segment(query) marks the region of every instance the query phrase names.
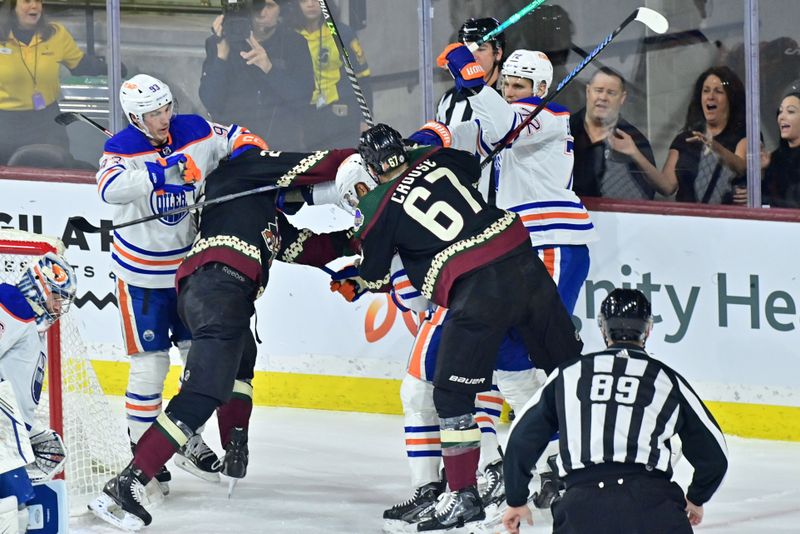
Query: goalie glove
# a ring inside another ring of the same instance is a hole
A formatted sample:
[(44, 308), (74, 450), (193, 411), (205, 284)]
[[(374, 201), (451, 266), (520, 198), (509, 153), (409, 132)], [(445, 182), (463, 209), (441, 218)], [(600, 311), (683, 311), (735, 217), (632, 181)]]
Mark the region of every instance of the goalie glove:
[(30, 442), (34, 453), (34, 462), (26, 466), (27, 473), (32, 482), (36, 483), (50, 480), (63, 470), (66, 458), (66, 451), (62, 439), (54, 430), (42, 428), (31, 430)]
[(332, 274), (331, 277), (330, 288), (331, 292), (338, 292), (349, 302), (354, 302), (367, 292), (365, 281), (358, 275), (358, 268), (357, 264), (351, 264)]
[(483, 68), (475, 59), (473, 55), (465, 45), (461, 43), (450, 43), (437, 58), (437, 63), (439, 67), (448, 68), (455, 81), (457, 91), (462, 94), (466, 89), (467, 94), (477, 94), (485, 84), (484, 78), (485, 72)]

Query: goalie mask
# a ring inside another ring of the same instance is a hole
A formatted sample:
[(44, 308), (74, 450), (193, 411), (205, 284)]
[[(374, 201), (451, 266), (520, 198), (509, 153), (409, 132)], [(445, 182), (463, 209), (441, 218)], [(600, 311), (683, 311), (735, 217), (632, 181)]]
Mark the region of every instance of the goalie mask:
[(339, 167), (337, 171), (335, 183), (339, 199), (339, 206), (349, 213), (354, 214), (360, 198), (359, 192), (365, 193), (372, 190), (378, 185), (373, 177), (364, 168), (361, 156), (358, 154), (353, 154), (346, 159)]
[(538, 90), (538, 86), (541, 82), (545, 82), (547, 88), (541, 98), (546, 96), (552, 82), (553, 74), (553, 67), (547, 55), (542, 52), (520, 49), (515, 51), (508, 57), (503, 65), (501, 72), (502, 76), (511, 76), (531, 80), (533, 85), (533, 93), (536, 94)]
[(63, 257), (49, 251), (28, 267), (17, 284), (17, 286), (31, 306), (36, 316), (37, 325), (41, 328), (46, 328), (53, 324), (59, 317), (67, 312), (76, 294), (77, 279), (73, 269)]
[(381, 123), (374, 126), (362, 133), (359, 142), (358, 151), (369, 174), (379, 181), (379, 177), (407, 162), (406, 150), (402, 136), (395, 130), (389, 126)]
[[(487, 18), (479, 18), (477, 19), (471, 18), (464, 22), (458, 33), (458, 41), (467, 44), (478, 41), (485, 35), (499, 27), (500, 24), (498, 20), (492, 17)], [(505, 49), (506, 42), (504, 33), (501, 32), (488, 41), (496, 49), (500, 48)]]
[(653, 322), (650, 303), (641, 291), (633, 289), (624, 289), (616, 288), (603, 300), (598, 318), (598, 324), (607, 344), (623, 341), (645, 342), (650, 332)]
[(176, 113), (172, 94), (168, 86), (163, 82), (154, 77), (144, 74), (138, 74), (121, 85), (119, 94), (121, 107), (130, 123), (149, 138), (153, 137), (144, 123), (144, 114), (157, 110), (169, 104), (173, 104), (170, 111), (172, 117)]

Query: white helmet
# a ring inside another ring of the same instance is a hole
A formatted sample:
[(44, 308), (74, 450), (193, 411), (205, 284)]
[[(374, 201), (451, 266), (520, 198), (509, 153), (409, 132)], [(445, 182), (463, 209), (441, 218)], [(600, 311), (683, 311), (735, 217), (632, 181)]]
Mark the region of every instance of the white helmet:
[(356, 184), (362, 183), (371, 191), (378, 185), (372, 176), (368, 173), (363, 165), (361, 156), (357, 153), (350, 156), (343, 161), (338, 168), (335, 181), (336, 187), (339, 197), (339, 206), (346, 211), (352, 214), (359, 202), (359, 198), (356, 189)]
[(154, 77), (144, 74), (138, 74), (121, 85), (119, 94), (121, 106), (130, 123), (149, 137), (153, 137), (144, 124), (143, 115), (173, 102), (173, 97), (168, 85)]
[(542, 52), (522, 49), (518, 49), (511, 54), (504, 62), (501, 73), (504, 76), (511, 76), (528, 79), (533, 82), (535, 92), (539, 83), (543, 81), (547, 84), (547, 89), (542, 97), (546, 96), (552, 82), (553, 74), (553, 67), (547, 55)]

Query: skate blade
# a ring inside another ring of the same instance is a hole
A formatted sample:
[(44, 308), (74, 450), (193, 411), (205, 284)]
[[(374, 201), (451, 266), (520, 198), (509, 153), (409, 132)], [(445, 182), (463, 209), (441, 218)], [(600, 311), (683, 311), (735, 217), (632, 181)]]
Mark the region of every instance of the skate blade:
[(138, 517), (125, 511), (108, 495), (103, 494), (88, 504), (89, 510), (98, 518), (122, 530), (130, 532), (135, 532), (140, 530), (144, 526), (144, 522)]
[(240, 479), (236, 478), (230, 478), (229, 480), (228, 491), (227, 495), (228, 499), (231, 499), (234, 490), (236, 486)]
[(211, 472), (205, 471), (197, 467), (193, 462), (177, 454), (173, 459), (174, 465), (195, 476), (205, 481), (215, 483), (219, 483), (220, 479), (220, 476), (218, 472)]
[(154, 477), (145, 487), (145, 491), (144, 500), (141, 504), (146, 508), (155, 507), (164, 502), (164, 497), (169, 494), (168, 485), (165, 493), (164, 488), (167, 484), (158, 482)]

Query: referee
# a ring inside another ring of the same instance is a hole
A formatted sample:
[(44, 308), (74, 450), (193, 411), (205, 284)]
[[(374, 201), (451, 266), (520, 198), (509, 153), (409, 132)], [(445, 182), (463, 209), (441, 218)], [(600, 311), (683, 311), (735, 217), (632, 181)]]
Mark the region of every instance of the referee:
[[(509, 435), (504, 468), (508, 508), (502, 520), (509, 533), (517, 534), (522, 518), (532, 525), (532, 515), (526, 504), (532, 468), (555, 431), (559, 432), (559, 470), (566, 483), (566, 491), (561, 499), (552, 504), (553, 532), (557, 534), (660, 534), (690, 533), (703, 519), (703, 507), (719, 486), (727, 470), (727, 449), (722, 432), (713, 417), (683, 377), (645, 352), (644, 345), (652, 326), (651, 305), (639, 290), (615, 288), (602, 303), (598, 321), (608, 348), (604, 351), (580, 357), (563, 364), (550, 375), (546, 383), (517, 416)], [(694, 466), (694, 475), (685, 497), (681, 488), (672, 481), (670, 438), (676, 434), (682, 439), (684, 457)]]

